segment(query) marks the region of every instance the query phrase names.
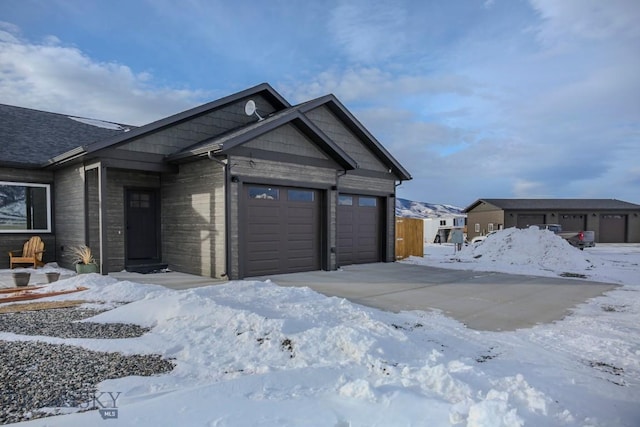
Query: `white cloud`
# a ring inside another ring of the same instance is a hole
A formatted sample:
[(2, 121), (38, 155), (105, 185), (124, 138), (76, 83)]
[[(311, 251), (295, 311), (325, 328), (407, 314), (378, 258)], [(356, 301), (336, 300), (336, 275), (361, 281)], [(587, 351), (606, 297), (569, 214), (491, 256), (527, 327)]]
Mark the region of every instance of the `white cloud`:
[(407, 43), (406, 35), (404, 31), (407, 18), (407, 13), (397, 1), (384, 2), (358, 1), (349, 0), (342, 2), (332, 11), (328, 27), (336, 42), (351, 60), (356, 62), (367, 63), (389, 59), (400, 52)]
[(0, 102), (18, 106), (136, 125), (141, 125), (192, 106), (203, 96), (203, 92), (153, 86), (153, 79), (148, 72), (136, 73), (127, 66), (116, 62), (96, 62), (76, 47), (62, 46), (55, 36), (47, 36), (43, 43), (33, 43), (20, 38), (17, 27), (5, 24), (0, 29), (0, 61), (3, 77), (0, 81)]
[(568, 37), (593, 40), (623, 38), (637, 38), (640, 34), (640, 27), (637, 20), (640, 15), (640, 3), (636, 0), (561, 0), (530, 0), (531, 4), (543, 19), (539, 29), (539, 36), (544, 42), (552, 44), (566, 41)]

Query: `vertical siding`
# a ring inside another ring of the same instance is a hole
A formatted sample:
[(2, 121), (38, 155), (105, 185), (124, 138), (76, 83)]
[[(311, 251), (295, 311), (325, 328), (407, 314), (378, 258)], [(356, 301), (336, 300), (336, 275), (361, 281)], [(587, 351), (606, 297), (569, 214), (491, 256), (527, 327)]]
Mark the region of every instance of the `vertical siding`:
[(219, 278), (226, 274), (225, 241), (225, 213), (224, 168), (219, 164), (208, 159), (196, 162), (180, 165), (180, 173), (163, 175), (162, 180), (162, 245), (163, 259), (174, 270), (188, 273)]

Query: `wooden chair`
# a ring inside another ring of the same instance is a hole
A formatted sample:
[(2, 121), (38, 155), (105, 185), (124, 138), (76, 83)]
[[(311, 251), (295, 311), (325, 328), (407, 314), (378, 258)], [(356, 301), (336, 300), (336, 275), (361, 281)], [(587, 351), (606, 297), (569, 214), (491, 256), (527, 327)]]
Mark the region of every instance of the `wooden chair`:
[(42, 261), (44, 250), (44, 243), (39, 236), (32, 236), (24, 245), (20, 256), (20, 251), (9, 251), (10, 261), (10, 268), (13, 269), (15, 264), (32, 264), (35, 269), (39, 266), (44, 266), (44, 262)]

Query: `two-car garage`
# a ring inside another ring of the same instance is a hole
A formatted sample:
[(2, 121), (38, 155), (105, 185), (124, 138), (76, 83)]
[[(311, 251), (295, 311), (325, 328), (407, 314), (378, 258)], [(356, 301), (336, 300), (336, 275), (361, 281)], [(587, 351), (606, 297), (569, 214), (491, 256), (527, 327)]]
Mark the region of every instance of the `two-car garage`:
[[(244, 276), (248, 277), (266, 275), (318, 270), (325, 268), (329, 239), (326, 209), (328, 191), (306, 188), (259, 185), (245, 185), (243, 191), (246, 204), (246, 213), (241, 218), (245, 244), (243, 250)], [(335, 251), (338, 266), (381, 261), (381, 225), (382, 199), (378, 197), (352, 194), (340, 194), (337, 198), (337, 234)]]

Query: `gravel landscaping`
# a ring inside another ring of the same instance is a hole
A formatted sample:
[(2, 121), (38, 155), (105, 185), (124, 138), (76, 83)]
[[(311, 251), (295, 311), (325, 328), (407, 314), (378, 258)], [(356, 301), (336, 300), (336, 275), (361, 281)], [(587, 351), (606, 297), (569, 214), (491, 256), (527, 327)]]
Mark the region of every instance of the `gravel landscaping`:
[[(94, 409), (91, 403), (98, 383), (105, 380), (133, 375), (147, 376), (169, 372), (174, 368), (173, 363), (156, 355), (136, 355), (126, 356), (119, 353), (97, 352), (74, 346), (51, 344), (39, 341), (0, 341), (0, 382), (3, 390), (0, 394), (0, 424), (7, 424), (51, 415), (71, 408)], [(0, 314), (0, 331), (24, 335), (35, 335), (65, 338), (94, 338), (98, 339), (131, 338), (140, 336), (148, 330), (133, 324), (103, 324), (77, 321), (98, 314), (101, 310), (77, 308), (64, 308)]]

